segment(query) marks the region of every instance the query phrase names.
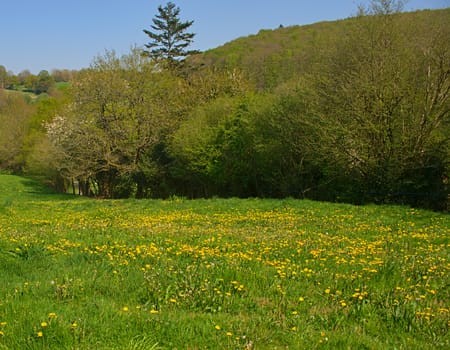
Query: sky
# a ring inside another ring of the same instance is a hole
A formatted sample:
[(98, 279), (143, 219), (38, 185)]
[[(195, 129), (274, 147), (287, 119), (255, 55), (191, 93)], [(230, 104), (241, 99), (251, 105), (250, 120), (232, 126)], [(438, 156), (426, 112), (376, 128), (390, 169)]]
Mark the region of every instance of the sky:
[[(108, 50), (113, 50), (119, 55), (129, 53), (133, 46), (141, 47), (149, 41), (142, 29), (149, 29), (156, 14), (158, 6), (167, 4), (165, 0), (0, 0), (0, 63), (15, 74), (27, 69), (37, 75), (41, 70), (64, 69), (79, 69), (88, 67), (96, 56), (102, 55)], [(303, 25), (319, 22), (348, 18), (356, 13), (359, 4), (367, 5), (371, 0), (172, 0), (180, 9), (180, 17), (182, 21), (194, 20), (194, 24), (188, 30), (196, 34), (191, 49), (205, 51), (222, 45), (237, 38), (255, 34), (262, 29), (275, 29), (280, 26)], [(442, 8), (450, 7), (450, 0), (409, 0), (404, 7), (405, 11)]]

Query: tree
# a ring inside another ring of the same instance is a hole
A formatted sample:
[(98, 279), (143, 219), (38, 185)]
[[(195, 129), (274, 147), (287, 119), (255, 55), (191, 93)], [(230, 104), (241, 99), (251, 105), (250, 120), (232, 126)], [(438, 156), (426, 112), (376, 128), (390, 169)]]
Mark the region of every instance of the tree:
[(321, 144), (329, 165), (334, 168), (334, 175), (339, 178), (346, 173), (347, 190), (351, 191), (353, 198), (372, 200), (377, 202), (398, 201), (414, 204), (428, 196), (430, 202), (439, 203), (432, 196), (438, 196), (445, 201), (445, 190), (442, 182), (449, 159), (443, 150), (448, 149), (450, 140), (448, 131), (449, 115), (450, 79), (448, 42), (443, 38), (448, 37), (448, 29), (444, 23), (436, 25), (433, 33), (423, 32), (407, 25), (401, 14), (396, 12), (401, 8), (401, 2), (392, 0), (373, 0), (371, 10), (355, 20), (353, 29), (338, 46), (327, 73), (319, 83), (321, 100), (318, 104), (322, 114), (322, 125), (318, 128), (322, 131)]
[(32, 73), (28, 70), (24, 70), (20, 72), (17, 77), (18, 77), (19, 83), (19, 84), (23, 85), (26, 84), (27, 81), (30, 76), (32, 76)]
[(5, 88), (7, 84), (6, 85), (7, 79), (7, 75), (8, 75), (5, 67), (1, 65), (0, 66), (0, 89), (1, 89)]
[(8, 71), (7, 76), (7, 78), (6, 83), (7, 81), (6, 88), (9, 89), (14, 89), (14, 86), (18, 84), (18, 78), (14, 73), (13, 71)]
[(12, 93), (7, 93), (0, 89), (0, 170), (5, 170), (18, 172), (22, 170), (23, 162), (23, 154), (22, 150), (24, 137), (27, 132), (29, 119), (34, 111), (34, 106), (27, 103), (25, 99), (20, 94)]
[(77, 71), (65, 69), (54, 69), (51, 71), (51, 75), (55, 81), (56, 82), (68, 82), (72, 79), (76, 72)]
[(50, 75), (48, 71), (44, 70), (41, 70), (43, 71), (40, 71), (33, 85), (33, 89), (36, 94), (40, 94), (46, 92), (48, 92), (50, 88), (54, 85), (55, 82), (53, 77)]
[[(98, 57), (89, 69), (80, 71), (72, 81), (73, 103), (68, 105), (63, 112), (48, 125), (48, 136), (54, 148), (58, 171), (68, 180), (74, 179), (83, 184), (91, 183), (91, 186), (85, 186), (84, 194), (89, 194), (89, 189), (95, 189), (95, 194), (107, 198), (127, 195), (143, 196), (146, 191), (146, 179), (150, 176), (154, 166), (151, 156), (154, 148), (177, 121), (177, 115), (184, 106), (182, 81), (173, 75), (171, 71), (160, 71), (153, 62), (136, 50), (130, 54), (119, 58), (112, 52), (108, 52), (104, 57)], [(128, 183), (125, 187), (124, 178)]]
[(193, 23), (193, 21), (181, 22), (179, 15), (181, 9), (171, 2), (169, 2), (163, 7), (160, 5), (158, 9), (159, 14), (154, 17), (151, 27), (154, 31), (143, 29), (144, 33), (148, 35), (151, 40), (145, 47), (149, 50), (144, 50), (145, 54), (158, 61), (166, 61), (170, 67), (174, 67), (187, 56), (198, 52), (198, 51), (186, 49), (192, 44), (195, 33), (187, 33), (186, 31)]

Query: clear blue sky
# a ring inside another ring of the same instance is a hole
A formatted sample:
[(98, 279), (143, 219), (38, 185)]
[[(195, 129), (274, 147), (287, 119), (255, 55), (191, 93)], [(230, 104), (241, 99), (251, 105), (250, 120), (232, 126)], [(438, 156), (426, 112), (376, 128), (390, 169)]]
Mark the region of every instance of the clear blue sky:
[[(147, 42), (147, 37), (142, 30), (149, 29), (152, 19), (157, 13), (157, 5), (165, 5), (167, 0), (0, 0), (0, 64), (16, 74), (28, 68), (34, 75), (43, 69), (78, 69), (88, 67), (95, 56), (103, 54), (107, 50), (114, 50), (119, 54), (127, 53), (133, 45), (142, 46)], [(171, 0), (181, 8), (181, 20), (195, 20), (190, 31), (196, 33), (193, 49), (204, 50), (214, 48), (234, 39), (256, 33), (261, 29), (273, 29), (281, 25), (301, 25), (324, 21), (346, 18), (356, 13), (358, 3), (368, 4), (370, 0)], [(450, 0), (409, 0), (404, 8), (407, 11), (450, 7)]]

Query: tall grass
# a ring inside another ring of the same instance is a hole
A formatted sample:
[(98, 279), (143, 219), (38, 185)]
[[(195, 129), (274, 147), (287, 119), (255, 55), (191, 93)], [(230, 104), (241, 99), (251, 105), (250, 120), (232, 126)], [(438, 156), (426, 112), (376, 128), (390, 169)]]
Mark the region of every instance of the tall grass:
[(334, 349), (444, 349), (449, 347), (449, 247), (450, 219), (447, 215), (394, 206), (353, 206), (293, 200), (223, 199), (199, 200), (96, 200), (48, 193), (29, 180), (11, 176), (0, 176), (0, 349)]

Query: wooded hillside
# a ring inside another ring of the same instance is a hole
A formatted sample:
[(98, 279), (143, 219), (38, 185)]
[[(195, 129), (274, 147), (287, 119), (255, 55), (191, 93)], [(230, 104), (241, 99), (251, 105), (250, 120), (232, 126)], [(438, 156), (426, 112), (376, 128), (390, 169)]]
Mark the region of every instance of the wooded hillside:
[[(344, 20), (315, 23), (310, 25), (282, 27), (273, 30), (264, 28), (254, 35), (239, 38), (217, 48), (205, 52), (192, 58), (197, 62), (208, 66), (223, 67), (230, 69), (239, 69), (247, 73), (249, 78), (255, 81), (259, 88), (272, 88), (290, 79), (294, 76), (313, 72), (321, 67), (321, 62), (336, 49), (336, 44), (351, 33), (359, 30), (361, 26), (361, 17), (353, 17)], [(413, 12), (394, 14), (396, 25), (404, 39), (411, 44), (416, 44), (419, 38), (429, 40), (436, 27), (448, 27), (450, 20), (450, 8), (440, 10), (425, 10)]]
[[(93, 66), (74, 75), (70, 90), (39, 103), (36, 112), (24, 115), (18, 124), (19, 136), (0, 139), (0, 168), (39, 175), (63, 190), (105, 197), (165, 197), (173, 195), (192, 197), (230, 196), (247, 197), (290, 197), (352, 202), (401, 203), (443, 210), (448, 208), (450, 157), (450, 24), (450, 9), (409, 13), (393, 13), (388, 9), (372, 8), (352, 19), (260, 31), (257, 35), (238, 39), (214, 50), (191, 56), (174, 71), (135, 50), (120, 58), (111, 52), (94, 60)], [(6, 121), (16, 120), (10, 101), (0, 94), (0, 117)]]

